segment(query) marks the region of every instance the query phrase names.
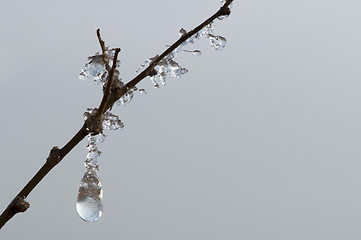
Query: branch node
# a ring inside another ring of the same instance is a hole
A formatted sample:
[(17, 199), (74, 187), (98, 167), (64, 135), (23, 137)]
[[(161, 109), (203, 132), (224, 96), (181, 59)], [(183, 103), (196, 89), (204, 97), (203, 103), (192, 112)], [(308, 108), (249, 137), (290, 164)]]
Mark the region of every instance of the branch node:
[(85, 123), (86, 128), (90, 133), (95, 134), (101, 133), (103, 129), (102, 130), (103, 115), (96, 108), (91, 112), (86, 114), (86, 118)]
[(14, 213), (25, 212), (30, 206), (30, 205), (26, 200), (25, 202), (25, 197), (21, 197), (17, 196), (16, 199), (15, 197), (11, 204), (12, 206), (12, 210), (13, 208)]
[(155, 75), (157, 75), (157, 71), (153, 68), (152, 68), (149, 73), (148, 75), (151, 77)]
[(218, 16), (229, 16), (231, 13), (231, 11), (229, 7), (228, 6), (226, 7), (222, 7), (219, 13), (220, 15)]
[(53, 166), (57, 165), (62, 159), (61, 154), (61, 152), (58, 146), (56, 146), (52, 148), (47, 159), (47, 163), (52, 165)]

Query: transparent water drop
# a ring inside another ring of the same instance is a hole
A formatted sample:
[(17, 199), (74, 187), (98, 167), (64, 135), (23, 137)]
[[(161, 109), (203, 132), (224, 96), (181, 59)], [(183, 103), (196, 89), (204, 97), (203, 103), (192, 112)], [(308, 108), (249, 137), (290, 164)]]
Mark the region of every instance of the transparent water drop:
[(85, 221), (89, 222), (93, 222), (99, 219), (103, 212), (103, 190), (101, 182), (96, 173), (98, 169), (90, 167), (86, 169), (86, 171), (80, 183), (77, 200), (76, 207), (79, 217)]

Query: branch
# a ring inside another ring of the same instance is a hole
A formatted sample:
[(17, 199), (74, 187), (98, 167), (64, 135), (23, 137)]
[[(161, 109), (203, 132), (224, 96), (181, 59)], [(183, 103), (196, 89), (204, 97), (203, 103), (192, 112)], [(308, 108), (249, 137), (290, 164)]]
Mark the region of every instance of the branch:
[(105, 109), (111, 108), (118, 99), (119, 99), (137, 84), (141, 81), (148, 76), (152, 76), (156, 73), (154, 73), (154, 67), (168, 55), (171, 53), (184, 42), (216, 19), (221, 16), (228, 15), (231, 13), (229, 6), (234, 0), (227, 0), (223, 6), (213, 15), (206, 20), (191, 31), (181, 36), (179, 40), (178, 40), (153, 61), (151, 62), (149, 66), (134, 78), (130, 81), (123, 87), (121, 89), (117, 89), (117, 92), (114, 93), (114, 98), (110, 99)]
[[(154, 67), (163, 59), (172, 52), (179, 46), (188, 39), (217, 18), (224, 15), (229, 15), (230, 13), (229, 5), (234, 1), (232, 0), (226, 0), (223, 6), (213, 15), (191, 31), (181, 36), (179, 40), (172, 45), (153, 61), (147, 68), (121, 88), (112, 88), (114, 72), (115, 71), (117, 59), (120, 50), (118, 47), (115, 51), (112, 67), (109, 66), (109, 60), (106, 53), (107, 49), (100, 35), (100, 30), (97, 28), (97, 35), (102, 51), (103, 60), (106, 64), (106, 69), (109, 73), (106, 85), (103, 93), (103, 97), (98, 110), (97, 119), (102, 119), (104, 112), (113, 106), (114, 103), (147, 76), (153, 76), (155, 73)], [(40, 182), (56, 165), (60, 163), (65, 156), (85, 137), (90, 133), (99, 131), (99, 127), (89, 127), (90, 123), (86, 121), (81, 128), (67, 144), (63, 148), (53, 147), (45, 163), (29, 182), (26, 185), (15, 197), (0, 216), (0, 230), (16, 213), (24, 212), (29, 208), (30, 204), (24, 200), (30, 193)]]
[(25, 201), (25, 199), (30, 193), (47, 174), (82, 140), (88, 133), (84, 125), (69, 142), (61, 149), (55, 147), (51, 150), (49, 155), (45, 163), (35, 175), (17, 195), (14, 199), (0, 216), (0, 229), (16, 214), (20, 212), (25, 212), (29, 208), (30, 204)]

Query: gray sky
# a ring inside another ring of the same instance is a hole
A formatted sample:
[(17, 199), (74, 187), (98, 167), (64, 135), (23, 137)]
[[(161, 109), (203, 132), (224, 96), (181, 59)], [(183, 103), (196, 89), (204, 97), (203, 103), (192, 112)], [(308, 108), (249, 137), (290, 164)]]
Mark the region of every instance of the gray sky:
[[(129, 105), (113, 109), (125, 124), (125, 130), (108, 132), (107, 140), (99, 146), (103, 153), (99, 159), (101, 179), (104, 187), (104, 214), (96, 223), (85, 223), (76, 215), (75, 202), (87, 152), (84, 140), (62, 161), (28, 197), (31, 207), (26, 213), (15, 216), (0, 232), (0, 240), (18, 240), (26, 237), (57, 240), (69, 239), (190, 240), (202, 239), (253, 240), (320, 240), (359, 240), (361, 236), (361, 154), (360, 67), (361, 51), (360, 14), (361, 4), (360, 0), (247, 1), (235, 1), (230, 18), (216, 23), (215, 32), (227, 38), (227, 46), (222, 52), (213, 51), (205, 39), (188, 48), (203, 51), (200, 57), (181, 54), (176, 60), (190, 71), (180, 79), (170, 78), (166, 87), (152, 89), (149, 78), (139, 85), (149, 91), (147, 95), (137, 95)], [(1, 179), (0, 209), (4, 209), (44, 162), (51, 148), (56, 145), (63, 146), (81, 126), (86, 108), (98, 106), (101, 99), (100, 86), (78, 80), (78, 76), (88, 57), (99, 50), (95, 30), (99, 27), (107, 44), (123, 49), (120, 55), (122, 76), (125, 83), (135, 76), (135, 71), (144, 60), (159, 53), (176, 40), (180, 28), (191, 29), (215, 12), (220, 6), (219, 0), (177, 1), (98, 1), (0, 0), (1, 58), (0, 105), (3, 110), (1, 121)]]

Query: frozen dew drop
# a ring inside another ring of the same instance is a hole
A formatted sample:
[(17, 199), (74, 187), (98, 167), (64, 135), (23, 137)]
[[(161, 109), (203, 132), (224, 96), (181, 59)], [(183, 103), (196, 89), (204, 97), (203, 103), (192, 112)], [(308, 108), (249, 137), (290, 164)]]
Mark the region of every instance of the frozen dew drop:
[(98, 157), (101, 155), (101, 151), (97, 150), (96, 145), (95, 147), (92, 146), (87, 148), (90, 148), (88, 153), (87, 155), (87, 159), (90, 159), (94, 161), (97, 161)]
[(152, 76), (151, 75), (151, 80), (153, 84), (154, 89), (155, 88), (159, 88), (159, 85), (156, 80), (156, 75)]
[(165, 72), (161, 72), (159, 75), (159, 79), (161, 84), (164, 86), (166, 85), (166, 73)]
[(79, 79), (83, 81), (87, 80), (88, 79), (88, 75), (84, 72), (81, 72), (79, 75)]
[(192, 50), (192, 55), (199, 56), (202, 54), (200, 50), (194, 50), (193, 52)]
[(85, 173), (80, 183), (76, 206), (77, 211), (80, 218), (87, 222), (93, 222), (99, 219), (103, 212), (103, 190), (101, 182), (96, 173), (98, 169), (94, 168), (87, 168)]
[(88, 136), (88, 140), (89, 142), (100, 143), (104, 142), (106, 135), (102, 133), (98, 133), (100, 134), (93, 135), (89, 134)]
[(127, 90), (129, 91), (123, 95), (119, 100), (121, 104), (121, 105), (125, 105), (130, 102), (133, 98), (134, 94), (133, 93), (133, 89), (129, 89), (131, 90)]
[(226, 43), (226, 38), (225, 38), (221, 36), (217, 36), (210, 34), (209, 35), (209, 39), (211, 43), (211, 46), (216, 50), (221, 50), (225, 47)]
[(102, 74), (105, 70), (105, 65), (100, 55), (96, 55), (98, 56), (93, 56), (90, 62), (89, 63), (87, 70), (89, 73), (89, 75), (95, 77)]
[(138, 91), (142, 94), (147, 94), (146, 90), (144, 89), (139, 89)]
[(207, 37), (212, 34), (215, 28), (215, 26), (213, 22), (211, 22), (202, 29), (196, 34), (196, 38), (199, 39), (201, 37)]
[(103, 129), (108, 130), (115, 130), (119, 129), (124, 128), (124, 124), (121, 121), (118, 116), (113, 114), (109, 112), (106, 112), (104, 115), (103, 125)]
[(222, 20), (228, 17), (229, 15), (230, 14), (226, 15), (221, 15), (217, 18), (220, 20)]
[(179, 77), (182, 77), (180, 76), (184, 74), (189, 72), (188, 71), (186, 68), (182, 68), (180, 69), (180, 73)]
[(98, 84), (103, 81), (104, 77), (105, 75), (106, 77), (106, 71), (105, 64), (101, 55), (97, 54), (96, 55), (89, 57), (87, 62), (81, 71), (79, 78), (81, 80), (85, 80), (90, 78), (91, 77), (93, 79), (94, 83)]

